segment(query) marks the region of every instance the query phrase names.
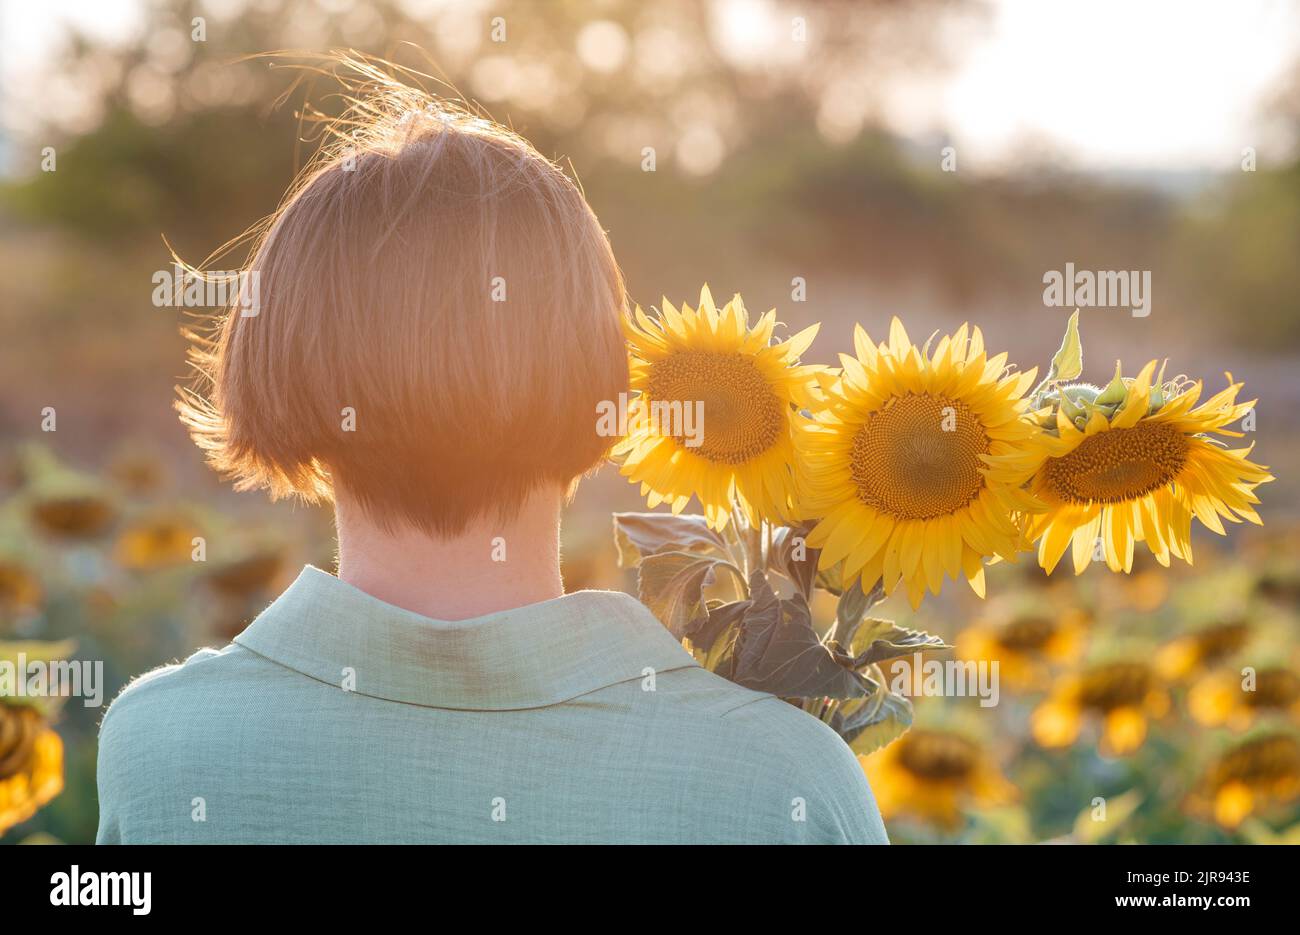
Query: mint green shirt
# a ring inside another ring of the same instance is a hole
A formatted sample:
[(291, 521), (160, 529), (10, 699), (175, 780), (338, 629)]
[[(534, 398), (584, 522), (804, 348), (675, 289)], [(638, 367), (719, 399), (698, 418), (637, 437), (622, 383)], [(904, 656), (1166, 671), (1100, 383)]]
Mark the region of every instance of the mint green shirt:
[(137, 679), (114, 701), (101, 726), (98, 767), (101, 843), (330, 842), (485, 843), (887, 843), (886, 835), (864, 775), (852, 752), (828, 726), (775, 697), (742, 688), (701, 668), (639, 601), (619, 592), (581, 591), (550, 601), (459, 622), (435, 620), (387, 604), (315, 568), (310, 567), (226, 648), (200, 650), (182, 664), (163, 667)]

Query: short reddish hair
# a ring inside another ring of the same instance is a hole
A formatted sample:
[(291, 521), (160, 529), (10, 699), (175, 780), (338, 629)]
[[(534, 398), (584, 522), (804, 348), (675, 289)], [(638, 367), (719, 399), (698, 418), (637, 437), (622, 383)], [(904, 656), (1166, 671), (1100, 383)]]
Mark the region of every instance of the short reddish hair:
[[(511, 516), (534, 489), (547, 484), (567, 485), (600, 463), (611, 440), (597, 434), (596, 405), (627, 390), (628, 370), (619, 321), (625, 309), (624, 284), (605, 234), (576, 184), (521, 137), (495, 123), (393, 80), (374, 82), (334, 127), (346, 129), (303, 172), (253, 247), (248, 270), (258, 275), (259, 311), (252, 318), (228, 308), (213, 337), (199, 340), (191, 355), (199, 373), (196, 387), (182, 390), (178, 410), (212, 465), (244, 489), (266, 487), (275, 498), (294, 494), (311, 501), (331, 498), (336, 483), (386, 528), (407, 524), (440, 535), (454, 535), (479, 515)], [(354, 431), (344, 431), (346, 406), (354, 413)]]

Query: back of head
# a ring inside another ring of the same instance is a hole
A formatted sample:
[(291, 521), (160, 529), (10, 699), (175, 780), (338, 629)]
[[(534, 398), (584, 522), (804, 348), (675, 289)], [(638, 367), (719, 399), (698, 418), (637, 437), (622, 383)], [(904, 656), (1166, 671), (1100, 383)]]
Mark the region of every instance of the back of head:
[(327, 500), (339, 486), (385, 528), (408, 525), (439, 535), (454, 535), (478, 516), (509, 516), (533, 490), (546, 485), (566, 486), (600, 462), (610, 440), (597, 434), (596, 405), (626, 390), (628, 374), (619, 321), (625, 306), (623, 283), (605, 235), (575, 183), (520, 136), (479, 116), (394, 80), (369, 80), (332, 128), (337, 138), (308, 166), (265, 227), (247, 266), (257, 285), (257, 314), (229, 309), (214, 338), (195, 349), (201, 382), (178, 405), (195, 441), (240, 488), (266, 487), (274, 495)]

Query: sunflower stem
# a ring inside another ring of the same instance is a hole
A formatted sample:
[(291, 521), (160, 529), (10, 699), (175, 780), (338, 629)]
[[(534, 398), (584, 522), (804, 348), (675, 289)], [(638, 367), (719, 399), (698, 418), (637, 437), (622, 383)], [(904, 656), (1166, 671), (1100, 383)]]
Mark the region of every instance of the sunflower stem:
[(746, 552), (749, 562), (749, 570), (751, 574), (756, 570), (764, 570), (762, 534), (759, 529), (750, 525), (747, 520), (744, 529), (744, 536), (746, 544)]
[(720, 566), (731, 572), (731, 579), (737, 600), (742, 601), (748, 599), (748, 579), (740, 569), (732, 562), (720, 562)]
[(756, 566), (752, 531), (739, 506), (733, 500), (732, 507), (732, 518), (736, 533), (736, 539), (742, 551), (744, 570), (747, 580)]
[[(743, 558), (737, 553), (737, 548), (743, 549), (736, 535), (733, 522), (723, 529), (721, 534), (726, 553), (733, 567), (743, 568), (744, 564)], [(747, 573), (741, 572), (747, 582)]]
[(884, 673), (878, 663), (872, 663), (868, 668), (869, 676), (878, 683), (878, 687), (869, 700), (872, 706), (868, 722), (877, 715), (884, 702), (889, 691)]
[(731, 510), (731, 518), (732, 540), (736, 545), (738, 552), (739, 563), (742, 568), (747, 580), (750, 573), (750, 565), (748, 551), (742, 526), (742, 517), (733, 502)]

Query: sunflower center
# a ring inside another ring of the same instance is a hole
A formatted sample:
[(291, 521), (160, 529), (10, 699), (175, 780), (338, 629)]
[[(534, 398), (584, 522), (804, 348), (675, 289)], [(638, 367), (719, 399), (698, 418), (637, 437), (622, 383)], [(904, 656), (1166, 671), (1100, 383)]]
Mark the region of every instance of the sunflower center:
[(1300, 677), (1285, 669), (1268, 669), (1258, 672), (1255, 692), (1246, 692), (1246, 703), (1253, 708), (1262, 709), (1281, 709), (1290, 708), (1300, 696)]
[(943, 397), (911, 394), (891, 399), (885, 407), (872, 414), (853, 439), (850, 471), (861, 501), (898, 519), (919, 520), (951, 514), (970, 503), (979, 493), (983, 485), (981, 454), (989, 452), (989, 440), (976, 416), (962, 401)]
[(960, 736), (940, 731), (914, 730), (899, 741), (902, 746), (899, 752), (900, 764), (915, 776), (933, 781), (959, 781), (968, 777), (974, 770), (978, 755), (974, 744)]
[(1085, 673), (1081, 684), (1080, 701), (1084, 707), (1106, 712), (1119, 708), (1137, 706), (1145, 699), (1154, 686), (1152, 672), (1145, 664), (1134, 662), (1121, 662), (1098, 666)]
[(1107, 430), (1086, 438), (1069, 454), (1048, 461), (1044, 469), (1048, 487), (1063, 500), (1076, 503), (1115, 503), (1136, 499), (1171, 482), (1181, 471), (1187, 459), (1189, 444), (1185, 436), (1174, 427), (1160, 423), (1148, 423), (1126, 428)]
[(741, 354), (700, 351), (683, 351), (656, 362), (651, 367), (646, 392), (651, 401), (681, 406), (683, 410), (700, 403), (703, 417), (701, 444), (691, 447), (685, 434), (673, 434), (676, 445), (713, 462), (739, 464), (763, 454), (777, 442), (786, 427), (786, 411), (780, 400), (751, 358)]
[(1026, 651), (1041, 650), (1056, 633), (1056, 622), (1050, 618), (1043, 616), (1030, 616), (1015, 619), (1004, 625), (998, 637), (998, 642), (1007, 649)]
[(51, 499), (38, 502), (31, 508), (37, 524), (50, 534), (70, 537), (92, 537), (103, 531), (112, 521), (112, 510), (107, 502), (93, 495), (78, 495)]
[(1235, 652), (1244, 646), (1250, 634), (1250, 628), (1245, 622), (1230, 622), (1211, 626), (1197, 633), (1194, 638), (1200, 661), (1207, 663), (1215, 662)]
[(1300, 777), (1300, 746), (1295, 739), (1285, 735), (1267, 735), (1244, 743), (1224, 756), (1214, 769), (1212, 778), (1214, 786), (1219, 787), (1233, 781), (1243, 782), (1249, 785), (1266, 787), (1275, 783), (1295, 783)]

